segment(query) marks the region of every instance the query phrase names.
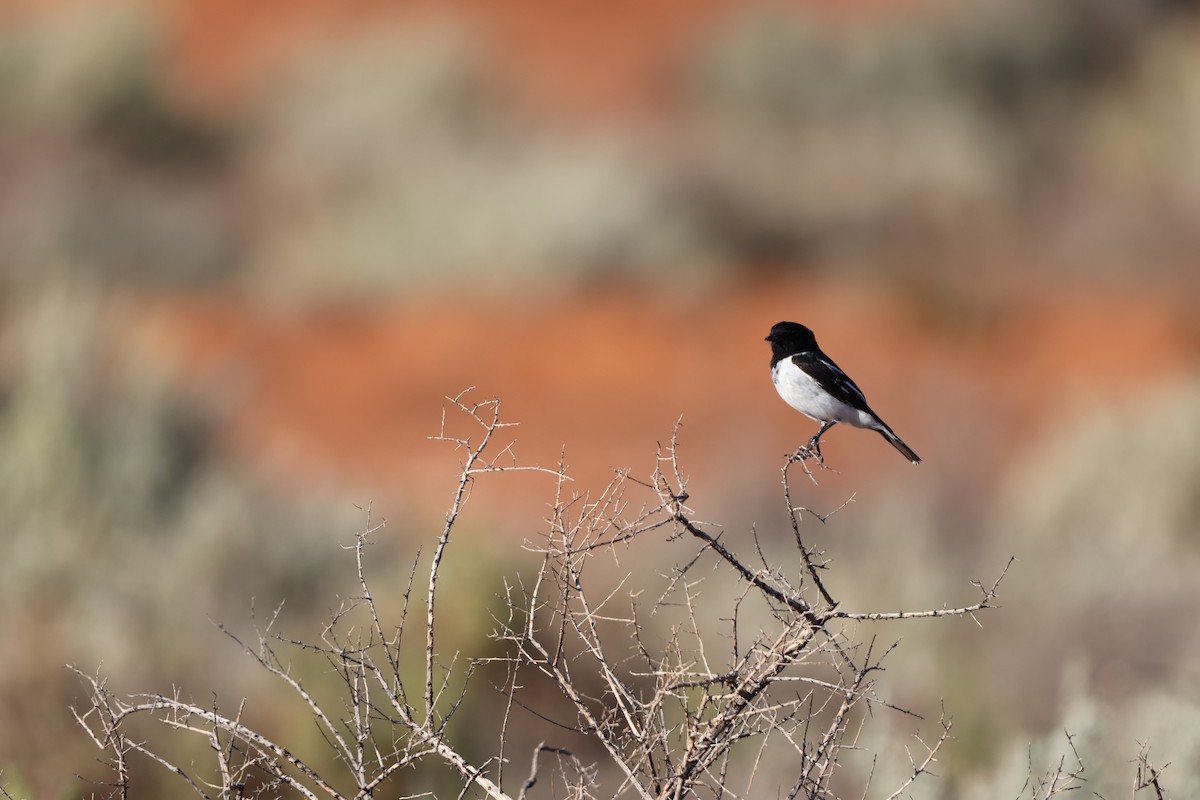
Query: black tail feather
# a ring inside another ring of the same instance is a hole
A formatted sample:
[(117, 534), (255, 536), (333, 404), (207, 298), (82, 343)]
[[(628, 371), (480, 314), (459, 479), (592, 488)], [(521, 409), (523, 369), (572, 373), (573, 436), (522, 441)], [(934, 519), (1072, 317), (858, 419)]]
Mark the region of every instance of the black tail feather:
[(880, 434), (891, 444), (908, 460), (914, 464), (919, 464), (923, 460), (906, 444), (888, 428), (885, 426), (879, 430)]

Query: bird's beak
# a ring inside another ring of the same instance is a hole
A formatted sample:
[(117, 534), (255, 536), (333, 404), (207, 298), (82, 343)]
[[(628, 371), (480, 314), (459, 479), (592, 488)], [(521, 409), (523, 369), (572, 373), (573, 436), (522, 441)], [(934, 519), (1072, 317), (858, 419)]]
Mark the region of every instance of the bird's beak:
[(768, 335), (767, 337), (764, 337), (764, 341), (772, 341), (771, 336)]

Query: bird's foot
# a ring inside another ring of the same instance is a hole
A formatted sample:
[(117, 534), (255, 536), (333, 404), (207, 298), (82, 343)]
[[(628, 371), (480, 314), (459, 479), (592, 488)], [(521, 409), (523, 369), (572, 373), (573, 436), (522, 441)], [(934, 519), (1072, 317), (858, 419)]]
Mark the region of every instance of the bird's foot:
[(807, 450), (812, 457), (815, 457), (818, 462), (823, 465), (824, 463), (824, 459), (820, 449), (820, 442), (818, 437), (814, 436), (809, 441), (805, 449)]
[(799, 447), (795, 452), (787, 456), (789, 462), (806, 461), (810, 459), (815, 459), (819, 464), (824, 465), (824, 460), (819, 447), (819, 442), (811, 439), (807, 445)]

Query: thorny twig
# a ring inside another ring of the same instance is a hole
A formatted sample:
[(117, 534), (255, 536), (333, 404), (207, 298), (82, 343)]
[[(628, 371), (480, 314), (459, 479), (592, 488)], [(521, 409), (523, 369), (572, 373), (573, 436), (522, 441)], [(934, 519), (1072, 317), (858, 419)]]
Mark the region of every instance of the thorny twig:
[[(405, 636), (417, 563), (408, 571), (397, 620), (390, 620), (371, 588), (363, 552), (381, 526), (368, 521), (353, 543), (356, 595), (341, 603), (315, 643), (286, 639), (275, 633), (278, 608), (249, 643), (220, 628), (298, 701), (341, 766), (333, 775), (243, 721), (244, 702), (232, 716), (172, 694), (117, 698), (98, 675), (80, 674), (90, 694), (76, 718), (112, 763), (114, 793), (126, 798), (132, 779), (130, 757), (146, 758), (171, 771), (200, 796), (240, 797), (249, 784), (285, 789), (307, 798), (351, 796), (334, 787), (353, 786), (354, 797), (372, 797), (391, 778), (432, 758), (456, 774), (455, 792), (479, 791), (495, 800), (527, 800), (546, 772), (570, 798), (625, 795), (654, 800), (708, 794), (721, 799), (764, 793), (754, 785), (775, 761), (800, 769), (790, 797), (827, 798), (843, 752), (855, 744), (871, 708), (903, 710), (877, 696), (875, 678), (890, 647), (877, 654), (872, 641), (857, 641), (845, 624), (973, 615), (994, 606), (1002, 573), (976, 604), (922, 611), (857, 613), (841, 609), (824, 577), (828, 566), (802, 536), (800, 516), (811, 511), (794, 504), (785, 463), (782, 485), (801, 570), (797, 588), (758, 551), (758, 562), (749, 562), (691, 511), (677, 445), (678, 424), (651, 480), (642, 483), (623, 471), (598, 496), (567, 495), (565, 469), (522, 466), (496, 435), (510, 425), (501, 419), (499, 401), (471, 402), (463, 392), (448, 403), (474, 427), (469, 436), (452, 434), (445, 415), (437, 437), (463, 451), (462, 465), (446, 517), (430, 558), (422, 636)], [(480, 476), (515, 470), (541, 472), (555, 477), (555, 495), (535, 575), (505, 581), (505, 613), (498, 614), (496, 637), (509, 646), (509, 655), (438, 664), (436, 603), (445, 557), (473, 483)], [(493, 662), (504, 665), (503, 711), (496, 757), (473, 762), (453, 742), (446, 723), (468, 703), (471, 671)], [(183, 771), (151, 745), (126, 734), (130, 718), (149, 715), (173, 730), (202, 737), (215, 762), (210, 772)], [(605, 768), (580, 763), (567, 749), (544, 738), (533, 747), (529, 775), (511, 792), (505, 790), (505, 758), (543, 721), (558, 735), (584, 736), (599, 748)], [(698, 542), (664, 575), (644, 561), (615, 574), (591, 566), (601, 554), (617, 559), (656, 531), (671, 531), (668, 542)], [(302, 681), (283, 648), (321, 659), (339, 687), (335, 703)], [(952, 727), (943, 713), (941, 734), (913, 763), (908, 779), (890, 796), (894, 800), (931, 768)], [(725, 607), (713, 610), (709, 584), (732, 575), (734, 592)], [(530, 677), (556, 688), (569, 712), (547, 710)], [(628, 495), (649, 488), (650, 504), (637, 508)], [(709, 634), (717, 617), (729, 628), (723, 637)], [(1157, 786), (1158, 771), (1146, 771), (1146, 786)], [(405, 685), (416, 675), (422, 687), (411, 694)]]
[(1170, 766), (1170, 761), (1161, 767), (1157, 767), (1149, 760), (1149, 753), (1150, 749), (1148, 745), (1142, 743), (1137, 758), (1137, 769), (1133, 793), (1135, 796), (1144, 789), (1152, 789), (1155, 800), (1165, 800), (1166, 794), (1161, 779), (1163, 771)]

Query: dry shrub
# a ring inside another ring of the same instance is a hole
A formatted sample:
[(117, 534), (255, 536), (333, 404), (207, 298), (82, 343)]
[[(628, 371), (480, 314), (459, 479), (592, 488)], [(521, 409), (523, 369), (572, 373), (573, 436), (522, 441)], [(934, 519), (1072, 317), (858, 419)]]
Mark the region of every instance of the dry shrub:
[[(804, 520), (818, 516), (793, 501), (792, 471), (811, 477), (800, 455), (785, 460), (782, 483), (796, 554), (787, 566), (772, 566), (756, 550), (738, 554), (715, 527), (699, 521), (692, 511), (674, 437), (659, 453), (659, 469), (644, 483), (624, 473), (598, 495), (572, 494), (563, 470), (521, 466), (504, 440), (498, 401), (473, 402), (460, 395), (451, 410), (466, 416), (465, 434), (444, 423), (441, 438), (462, 452), (462, 467), (443, 528), (430, 553), (399, 578), (406, 584), (399, 607), (385, 608), (376, 601), (367, 552), (378, 527), (369, 522), (353, 543), (357, 580), (317, 639), (297, 640), (282, 632), (273, 616), (258, 620), (255, 638), (235, 640), (254, 663), (290, 690), (291, 700), (323, 734), (326, 757), (295, 747), (287, 730), (272, 738), (246, 721), (257, 699), (194, 701), (186, 690), (125, 696), (110, 690), (103, 675), (80, 670), (89, 698), (75, 707), (77, 719), (109, 761), (111, 795), (132, 796), (143, 766), (157, 764), (204, 796), (370, 797), (378, 792), (523, 798), (538, 785), (554, 796), (671, 798), (774, 793), (813, 799), (854, 794), (898, 798), (932, 768), (953, 727), (945, 714), (916, 742), (906, 773), (884, 788), (872, 785), (873, 767), (863, 775), (842, 774), (842, 764), (878, 713), (918, 716), (885, 700), (876, 681), (892, 645), (876, 640), (877, 626), (975, 615), (994, 606), (999, 581), (978, 586), (976, 603), (918, 611), (857, 612), (843, 608), (826, 587), (828, 562), (805, 541)], [(510, 471), (546, 472), (555, 479), (556, 493), (545, 532), (533, 547), (538, 566), (510, 580), (495, 613), (496, 655), (456, 651), (443, 638), (444, 599), (464, 590), (443, 580), (444, 564), (462, 548), (454, 535), (474, 482)], [(639, 547), (666, 536), (677, 561), (666, 572), (638, 557)], [(210, 753), (182, 761), (168, 749), (173, 737), (190, 738)], [(706, 596), (710, 586), (736, 587), (729, 602), (713, 604)], [(502, 700), (490, 725), (478, 711), (486, 697)], [(596, 563), (612, 558), (621, 568), (596, 571)], [(301, 664), (324, 664), (325, 680)]]

